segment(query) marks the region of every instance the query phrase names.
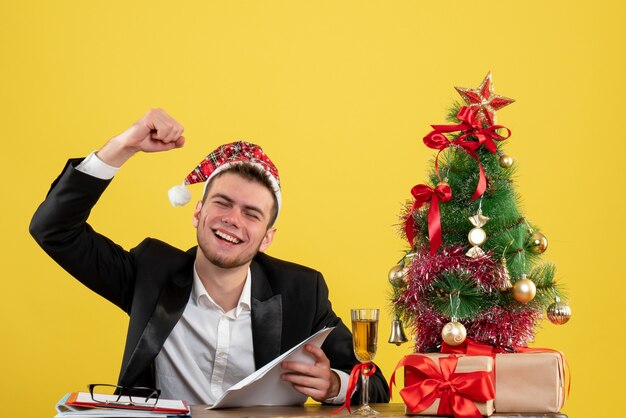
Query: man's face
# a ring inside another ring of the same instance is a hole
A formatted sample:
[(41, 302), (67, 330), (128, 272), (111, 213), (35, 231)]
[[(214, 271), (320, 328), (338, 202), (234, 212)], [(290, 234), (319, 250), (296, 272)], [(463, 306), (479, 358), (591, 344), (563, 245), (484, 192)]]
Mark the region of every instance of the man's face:
[(274, 199), (271, 191), (261, 184), (244, 178), (235, 173), (226, 173), (214, 179), (207, 194), (204, 204), (198, 202), (194, 214), (194, 225), (197, 229), (197, 237), (199, 248), (205, 258), (214, 265), (223, 268), (235, 268), (247, 264), (260, 251), (264, 251), (271, 243), (275, 232), (274, 228), (268, 228)]

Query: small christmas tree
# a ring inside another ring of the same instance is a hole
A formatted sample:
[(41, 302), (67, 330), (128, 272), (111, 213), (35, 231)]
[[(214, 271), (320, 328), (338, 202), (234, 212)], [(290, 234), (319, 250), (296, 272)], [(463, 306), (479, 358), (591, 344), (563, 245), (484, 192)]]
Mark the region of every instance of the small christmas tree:
[(477, 89), (456, 88), (465, 103), (454, 105), (448, 117), (451, 125), (432, 125), (433, 130), (424, 137), (424, 144), (438, 152), (430, 176), (430, 185), (420, 184), (411, 189), (414, 201), (408, 203), (402, 217), (402, 232), (411, 246), (398, 265), (390, 270), (389, 279), (393, 287), (392, 301), (394, 312), (415, 333), (415, 352), (439, 350), (442, 341), (450, 345), (460, 345), (466, 338), (504, 350), (513, 347), (523, 347), (533, 340), (535, 329), (546, 310), (551, 321), (557, 324), (566, 323), (571, 314), (561, 290), (556, 284), (554, 264), (546, 263), (539, 264), (539, 257), (547, 248), (547, 238), (520, 211), (512, 177), (514, 173), (513, 160), (501, 151), (503, 143), (511, 134), (509, 129), (496, 123), (496, 112), (514, 100), (494, 94), (490, 72)]

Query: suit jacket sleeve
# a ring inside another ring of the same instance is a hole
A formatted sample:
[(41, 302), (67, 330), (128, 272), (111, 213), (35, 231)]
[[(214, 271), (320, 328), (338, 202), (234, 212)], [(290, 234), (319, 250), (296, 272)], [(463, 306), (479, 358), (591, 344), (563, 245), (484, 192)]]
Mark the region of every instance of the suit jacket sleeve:
[(133, 289), (133, 258), (130, 253), (104, 236), (94, 231), (86, 221), (92, 209), (111, 180), (102, 180), (81, 172), (74, 168), (81, 160), (70, 160), (61, 174), (52, 185), (44, 201), (35, 212), (30, 225), (30, 232), (38, 244), (61, 266), (69, 273), (89, 288), (112, 302), (129, 313)]

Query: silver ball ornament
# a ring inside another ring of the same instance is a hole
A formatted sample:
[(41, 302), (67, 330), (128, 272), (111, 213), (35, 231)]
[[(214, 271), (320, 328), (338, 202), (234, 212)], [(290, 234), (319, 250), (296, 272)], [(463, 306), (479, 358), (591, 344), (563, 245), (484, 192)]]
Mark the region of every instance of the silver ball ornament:
[(567, 323), (571, 317), (572, 312), (570, 307), (566, 304), (562, 302), (557, 298), (555, 302), (550, 305), (547, 309), (546, 313), (548, 318), (553, 324), (560, 325)]

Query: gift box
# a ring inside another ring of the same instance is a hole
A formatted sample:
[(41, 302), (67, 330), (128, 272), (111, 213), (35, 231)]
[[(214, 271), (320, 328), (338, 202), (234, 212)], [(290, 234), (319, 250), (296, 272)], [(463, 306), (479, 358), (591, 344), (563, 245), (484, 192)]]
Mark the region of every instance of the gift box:
[[(438, 353), (410, 354), (399, 362), (398, 367), (405, 366), (405, 387), (399, 392), (406, 404), (405, 415), (452, 415), (456, 417), (483, 416), (491, 416), (494, 411), (494, 385), (493, 358), (489, 356), (475, 356), (453, 355)], [(410, 405), (419, 405), (412, 409)]]
[(495, 355), (495, 386), (496, 390), (494, 403), (495, 409), (498, 413), (557, 413), (563, 407), (565, 399), (565, 378), (562, 354), (557, 352), (534, 352), (532, 353), (521, 353), (499, 354)]

